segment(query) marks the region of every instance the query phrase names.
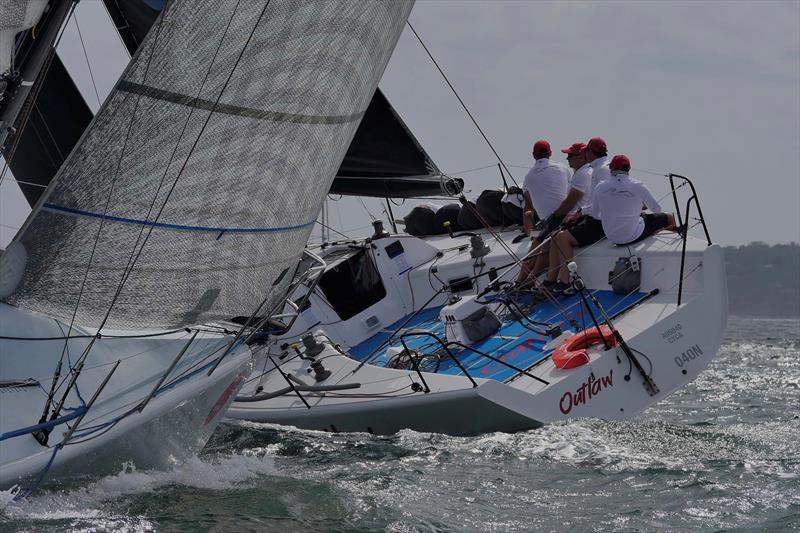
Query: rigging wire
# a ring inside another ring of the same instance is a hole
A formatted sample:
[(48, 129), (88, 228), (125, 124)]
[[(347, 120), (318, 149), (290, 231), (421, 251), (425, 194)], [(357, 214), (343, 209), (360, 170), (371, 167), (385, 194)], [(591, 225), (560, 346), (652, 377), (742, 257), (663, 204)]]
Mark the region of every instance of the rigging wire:
[[(471, 172), (475, 172), (481, 170), (485, 170), (490, 168), (494, 168), (496, 165), (493, 163), (488, 165), (460, 171), (452, 172), (451, 174), (457, 175), (471, 173)], [(510, 167), (514, 167), (514, 165), (509, 165)]]
[[(68, 350), (68, 340), (71, 334), (81, 299), (83, 294), (100, 237), (105, 221), (105, 216), (101, 221), (94, 239), (87, 265), (80, 287), (62, 350)], [(71, 365), (70, 381), (50, 419), (56, 418), (65, 404), (68, 394), (75, 384), (87, 357), (94, 344), (99, 337), (101, 326), (94, 337), (89, 342), (81, 355), (76, 361), (75, 367)], [(130, 136), (141, 96), (138, 96), (126, 134), (122, 149), (115, 173), (109, 188), (109, 192), (104, 209), (104, 215), (107, 214), (113, 195), (114, 186), (117, 180), (122, 161)], [(154, 42), (147, 60), (144, 78), (146, 78), (163, 25), (159, 22), (154, 38)], [(159, 17), (159, 21), (163, 20), (163, 17)], [(110, 307), (106, 317), (110, 312)]]
[[(229, 74), (200, 130), (167, 193), (153, 221), (158, 221), (163, 212), (202, 136), (228, 85), (268, 6), (270, 2), (266, 2), (251, 32)], [(120, 295), (151, 235), (155, 226), (150, 225), (138, 251), (135, 251), (144, 230), (144, 224), (140, 230), (140, 234), (134, 246), (127, 266), (116, 292), (102, 321), (98, 328), (98, 332), (104, 327), (117, 300)], [(177, 151), (195, 108), (192, 107), (173, 151), (170, 162), (166, 165), (164, 175), (151, 204), (151, 209), (155, 206), (155, 202), (159, 195), (161, 186), (166, 178), (171, 163)], [(198, 92), (198, 97), (210, 75), (219, 51), (224, 41), (240, 2), (236, 3), (222, 37)], [(147, 216), (149, 220), (150, 211)], [(159, 20), (163, 20), (163, 15)]]
[[(362, 197), (358, 196), (357, 198), (366, 212), (371, 219), (373, 221), (377, 220), (376, 218), (367, 207)], [(369, 227), (371, 226), (367, 226), (365, 227)]]
[(407, 19), (406, 23), (413, 33), (449, 87), (460, 103), (464, 110), (475, 126), (500, 163), (505, 169), (514, 184), (518, 186), (518, 184), (508, 168), (471, 113), (464, 102), (435, 59), (428, 48), (423, 41), (420, 36)]
[(348, 240), (352, 240), (353, 239), (349, 236), (337, 230), (329, 225), (319, 221), (320, 220), (316, 220), (315, 222), (325, 229), (327, 229), (329, 232), (332, 231)]
[(91, 66), (78, 21), (77, 13), (73, 18), (76, 26), (81, 45), (86, 63), (89, 71), (90, 77), (92, 84), (99, 106), (102, 106), (102, 102), (100, 98)]
[[(35, 111), (40, 118), (45, 130), (57, 153), (59, 160), (57, 163), (51, 153), (50, 149), (43, 142), (42, 145), (46, 154), (53, 163), (53, 166), (57, 169), (61, 167), (66, 158), (59, 146), (44, 116), (41, 112), (38, 105), (34, 102), (33, 107)], [(34, 132), (41, 139), (36, 123), (31, 124)]]

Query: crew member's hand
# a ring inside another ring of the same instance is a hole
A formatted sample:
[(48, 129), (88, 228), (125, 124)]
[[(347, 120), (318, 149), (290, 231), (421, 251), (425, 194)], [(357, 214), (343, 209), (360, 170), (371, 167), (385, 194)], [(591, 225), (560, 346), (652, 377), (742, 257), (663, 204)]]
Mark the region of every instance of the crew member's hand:
[(541, 220), (535, 225), (535, 229), (540, 230), (548, 226), (548, 225), (553, 217), (553, 214), (545, 219)]

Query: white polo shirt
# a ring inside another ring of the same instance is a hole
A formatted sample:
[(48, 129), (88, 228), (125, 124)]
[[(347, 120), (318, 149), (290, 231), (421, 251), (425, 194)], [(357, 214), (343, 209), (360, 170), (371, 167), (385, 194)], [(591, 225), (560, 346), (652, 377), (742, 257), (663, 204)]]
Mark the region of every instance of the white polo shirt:
[(592, 170), (590, 190), (590, 193), (584, 197), (585, 202), (582, 202), (582, 214), (592, 216), (597, 219), (599, 219), (599, 217), (593, 214), (592, 205), (592, 196), (594, 191), (599, 183), (611, 177), (609, 165), (609, 160), (608, 156), (603, 156), (589, 163)]
[(593, 170), (588, 162), (576, 170), (575, 170), (570, 180), (569, 188), (577, 190), (583, 193), (583, 195), (570, 212), (572, 213), (576, 212), (580, 209), (583, 210), (584, 206), (589, 207), (591, 204), (591, 198), (592, 176)]
[(566, 197), (569, 177), (569, 171), (565, 166), (558, 163), (552, 162), (548, 159), (538, 159), (524, 178), (523, 190), (529, 194), (534, 208), (541, 219), (546, 219), (557, 209)]
[(627, 174), (619, 173), (606, 180), (599, 183), (593, 193), (592, 204), (593, 217), (600, 218), (607, 239), (616, 244), (625, 244), (633, 241), (640, 237), (644, 230), (644, 221), (641, 216), (642, 204), (655, 213), (661, 213), (661, 206), (648, 189), (641, 181), (631, 179)]

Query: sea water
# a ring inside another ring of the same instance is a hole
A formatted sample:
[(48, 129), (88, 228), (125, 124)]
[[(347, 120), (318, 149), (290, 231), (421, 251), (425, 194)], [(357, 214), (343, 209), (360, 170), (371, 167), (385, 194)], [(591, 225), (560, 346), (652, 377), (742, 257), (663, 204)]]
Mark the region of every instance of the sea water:
[(492, 434), (467, 438), (404, 431), (392, 436), (322, 433), (254, 423), (224, 423), (200, 457), (170, 471), (138, 471), (134, 465), (121, 465), (119, 474), (57, 489), (46, 489), (18, 503), (0, 495), (0, 529), (4, 531), (371, 531), (652, 530), (713, 531), (722, 529), (787, 531), (800, 529), (800, 320), (731, 319), (726, 340), (718, 356), (698, 379), (630, 422), (616, 423), (589, 420), (553, 425), (519, 434)]

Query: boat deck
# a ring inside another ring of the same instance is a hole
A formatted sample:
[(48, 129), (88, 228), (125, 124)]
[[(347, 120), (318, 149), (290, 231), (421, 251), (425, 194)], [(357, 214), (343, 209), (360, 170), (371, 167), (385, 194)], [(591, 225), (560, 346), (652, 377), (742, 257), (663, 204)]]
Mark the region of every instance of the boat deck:
[[(544, 348), (549, 338), (531, 331), (517, 320), (505, 321), (495, 333), (472, 346), (476, 350), (489, 354), (518, 368), (526, 369), (547, 357), (551, 350)], [(569, 318), (573, 318), (581, 330), (593, 324), (591, 316), (578, 295), (559, 298), (563, 311), (549, 301), (538, 303), (528, 315), (529, 320), (560, 326), (562, 330), (570, 329)], [(451, 350), (472, 377), (490, 379), (505, 382), (519, 373), (515, 370), (472, 351), (453, 346)], [(410, 317), (406, 316), (351, 349), (349, 353), (352, 358), (361, 361), (367, 360), (375, 366), (386, 366), (390, 359), (385, 342)], [(609, 290), (598, 290), (593, 293), (608, 314), (613, 316), (623, 312), (648, 298), (648, 293), (638, 292), (620, 296)], [(434, 334), (446, 342), (444, 325), (438, 318), (441, 306), (420, 311), (403, 328), (403, 332), (426, 331)], [(430, 336), (405, 336), (405, 343), (411, 349), (430, 354), (441, 350), (441, 345)], [(445, 356), (436, 364), (422, 364), (420, 370), (452, 375), (464, 375), (461, 370), (449, 357)], [(389, 343), (388, 347), (402, 347), (399, 336)], [(591, 312), (601, 321), (601, 316), (598, 309), (590, 303)]]

